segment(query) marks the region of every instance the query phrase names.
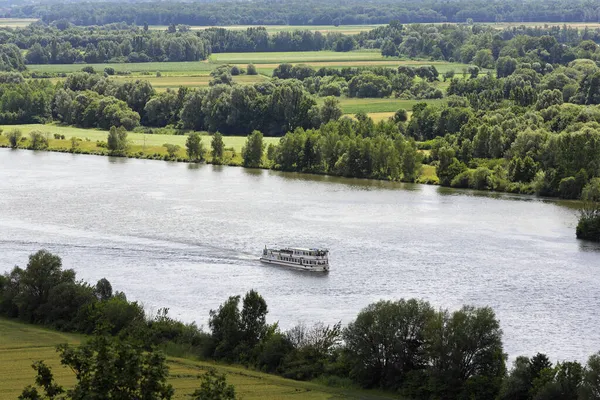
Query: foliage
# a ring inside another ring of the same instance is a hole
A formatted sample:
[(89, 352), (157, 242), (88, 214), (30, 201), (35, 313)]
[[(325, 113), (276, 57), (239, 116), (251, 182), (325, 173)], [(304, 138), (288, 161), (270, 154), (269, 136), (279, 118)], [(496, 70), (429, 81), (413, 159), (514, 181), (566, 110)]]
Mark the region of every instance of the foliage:
[[(104, 336), (97, 336), (78, 347), (72, 347), (68, 345), (59, 345), (57, 349), (60, 354), (61, 364), (70, 368), (74, 372), (77, 382), (73, 388), (66, 391), (55, 382), (50, 368), (42, 361), (33, 364), (33, 368), (37, 373), (36, 384), (44, 390), (45, 398), (51, 399), (85, 400), (116, 398), (141, 398), (150, 400), (171, 399), (174, 393), (172, 386), (166, 383), (168, 372), (164, 356), (157, 352), (147, 352), (138, 344)], [(44, 398), (34, 387), (28, 386), (19, 398), (34, 400)]]
[(127, 135), (127, 131), (122, 127), (117, 128), (114, 126), (112, 126), (109, 131), (107, 139), (107, 148), (112, 155), (125, 155), (129, 146)]
[(235, 388), (231, 385), (227, 385), (225, 375), (219, 374), (213, 369), (209, 369), (209, 371), (202, 375), (200, 378), (202, 382), (200, 388), (195, 391), (191, 396), (193, 400), (236, 400)]
[(10, 129), (6, 134), (7, 137), (9, 141), (10, 146), (13, 148), (17, 148), (22, 137), (22, 132), (18, 129)]
[(600, 178), (594, 178), (584, 187), (582, 197), (585, 203), (580, 215), (576, 231), (577, 238), (600, 242)]
[(218, 359), (224, 359), (230, 361), (238, 361), (253, 362), (256, 358), (255, 350), (260, 342), (265, 338), (268, 328), (266, 323), (267, 305), (263, 298), (252, 289), (244, 297), (241, 312), (239, 308), (240, 296), (232, 296), (216, 310), (211, 310), (210, 314), (209, 325), (211, 329), (214, 346), (212, 356)]
[(175, 158), (179, 152), (180, 148), (180, 146), (173, 144), (166, 143), (162, 146), (166, 148), (167, 152), (169, 158)]
[(216, 164), (221, 163), (223, 159), (224, 149), (224, 145), (222, 136), (220, 132), (216, 132), (213, 136), (211, 143), (211, 150), (212, 162)]
[(193, 131), (188, 137), (186, 141), (186, 148), (187, 154), (189, 159), (196, 162), (204, 160), (205, 151), (203, 143), (199, 133)]
[(246, 144), (242, 149), (243, 165), (246, 167), (256, 168), (261, 166), (263, 153), (264, 150), (263, 137), (262, 133), (258, 131), (254, 131), (250, 136), (249, 134)]

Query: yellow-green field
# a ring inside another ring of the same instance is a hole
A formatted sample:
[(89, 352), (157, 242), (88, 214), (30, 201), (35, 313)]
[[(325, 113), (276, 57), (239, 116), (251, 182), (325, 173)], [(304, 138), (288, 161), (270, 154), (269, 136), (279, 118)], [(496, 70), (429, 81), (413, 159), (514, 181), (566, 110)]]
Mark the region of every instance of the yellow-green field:
[(393, 68), (402, 65), (418, 66), (425, 65), (434, 65), (441, 74), (451, 69), (458, 73), (469, 65), (442, 61), (414, 60), (404, 60), (396, 58), (384, 57), (376, 50), (358, 50), (347, 52), (321, 51), (299, 52), (216, 53), (210, 56), (209, 60), (193, 62), (166, 62), (99, 64), (61, 64), (29, 65), (28, 69), (33, 72), (45, 73), (70, 73), (79, 71), (85, 66), (92, 66), (98, 71), (102, 71), (107, 67), (112, 67), (118, 72), (128, 71), (132, 74), (144, 74), (155, 75), (158, 70), (164, 75), (173, 76), (193, 76), (206, 75), (220, 65), (229, 64), (244, 67), (251, 63), (255, 64), (259, 72), (270, 76), (273, 69), (282, 63), (301, 64), (306, 64), (315, 68), (326, 67), (339, 68), (356, 66), (385, 66)]
[[(299, 30), (307, 30), (315, 32), (317, 31), (322, 33), (333, 32), (347, 34), (356, 34), (374, 29), (383, 25), (373, 24), (371, 25), (342, 25), (338, 26), (328, 25), (304, 25), (300, 26), (286, 25), (267, 25), (263, 26), (270, 35), (278, 32), (287, 32)], [(232, 26), (190, 26), (190, 30), (203, 30), (211, 28), (222, 28), (230, 30), (245, 30), (249, 28), (259, 27), (256, 25), (234, 25)], [(148, 29), (155, 30), (167, 30), (168, 26), (164, 25), (151, 25)]]
[[(11, 129), (19, 129), (26, 138), (31, 131), (37, 130), (49, 134), (49, 138), (52, 139), (54, 134), (58, 134), (65, 135), (65, 145), (69, 144), (66, 148), (70, 148), (70, 137), (76, 137), (84, 140), (83, 145), (88, 138), (95, 145), (95, 141), (106, 141), (108, 133), (107, 131), (92, 129), (85, 129), (67, 126), (35, 124), (27, 124), (25, 125), (2, 125), (0, 127), (5, 133)], [(144, 146), (149, 149), (158, 148), (163, 151), (162, 145), (166, 143), (179, 145), (184, 148), (187, 137), (186, 135), (152, 134), (148, 134), (129, 132), (128, 137), (131, 145), (138, 146)], [(239, 153), (246, 142), (246, 137), (238, 136), (224, 136), (223, 140), (226, 148), (232, 148)], [(206, 134), (201, 137), (206, 148), (209, 149), (212, 136)], [(271, 143), (277, 144), (280, 138), (266, 137), (263, 142), (267, 145)]]
[[(418, 103), (423, 102), (430, 104), (438, 104), (444, 100), (410, 100), (391, 98), (354, 98), (340, 97), (339, 99), (342, 110), (344, 114), (355, 114), (361, 111), (369, 114), (390, 113), (396, 112), (398, 109), (403, 108), (410, 111), (414, 105)], [(323, 102), (322, 98), (318, 101)]]
[(33, 18), (0, 18), (0, 27), (8, 27), (17, 28), (24, 27), (32, 23), (37, 21), (37, 19)]
[[(311, 400), (340, 399), (385, 399), (383, 395), (361, 391), (342, 390), (308, 382), (298, 382), (238, 367), (169, 357), (167, 363), (170, 369), (170, 383), (174, 386), (176, 399), (186, 399), (199, 385), (198, 376), (204, 373), (208, 368), (213, 367), (227, 376), (227, 381), (235, 386), (237, 394), (245, 400), (262, 399), (307, 399)], [(86, 338), (78, 335), (65, 334), (0, 318), (0, 399), (16, 399), (24, 387), (34, 383), (35, 374), (31, 366), (34, 361), (43, 360), (51, 367), (58, 383), (68, 387), (75, 383), (74, 376), (70, 369), (60, 365), (59, 358), (54, 346), (63, 343), (77, 345)]]

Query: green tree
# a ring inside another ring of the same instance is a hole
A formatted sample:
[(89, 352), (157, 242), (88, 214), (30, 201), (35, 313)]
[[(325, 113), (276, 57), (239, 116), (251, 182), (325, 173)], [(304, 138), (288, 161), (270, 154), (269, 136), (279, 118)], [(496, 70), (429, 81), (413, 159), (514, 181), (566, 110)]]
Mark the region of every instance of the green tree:
[(499, 392), (505, 372), (504, 356), (501, 337), (502, 333), (492, 308), (477, 308), (466, 306), (460, 310), (453, 313), (441, 312), (431, 325), (428, 334), (428, 354), (431, 365), (429, 372), (429, 384), (435, 398), (494, 399)]
[(236, 349), (242, 338), (239, 306), (240, 296), (231, 296), (226, 302), (219, 306), (218, 310), (210, 310), (209, 326), (211, 330), (214, 346), (212, 356), (218, 359), (223, 359), (234, 362), (237, 358)]
[(176, 157), (180, 149), (180, 146), (178, 145), (167, 143), (163, 144), (167, 151), (168, 157), (172, 159)]
[(576, 230), (576, 234), (577, 238), (582, 239), (600, 242), (600, 178), (593, 178), (584, 188), (582, 194), (582, 199), (584, 202), (584, 206), (581, 212)]
[(583, 382), (579, 391), (579, 400), (600, 400), (600, 353), (596, 353), (589, 358), (583, 376)]
[(127, 136), (127, 130), (123, 127), (116, 128), (115, 126), (112, 126), (109, 131), (107, 139), (107, 148), (111, 155), (125, 155), (129, 147)]
[(224, 144), (222, 135), (220, 132), (216, 132), (213, 136), (211, 143), (211, 148), (212, 162), (216, 164), (221, 163), (223, 159), (224, 153)]
[(218, 374), (214, 368), (211, 368), (199, 378), (201, 379), (201, 387), (193, 392), (191, 396), (192, 400), (236, 400), (235, 387), (232, 385), (227, 384), (225, 374)]
[(257, 75), (258, 73), (254, 64), (248, 64), (247, 67), (247, 75)]
[(351, 365), (352, 377), (365, 387), (374, 387), (399, 390), (411, 372), (425, 369), (427, 365), (425, 342), (426, 329), (433, 319), (435, 312), (429, 303), (412, 299), (407, 301), (401, 300), (395, 302), (387, 301), (381, 301), (370, 305), (361, 311), (354, 322), (350, 323), (344, 331), (345, 350), (348, 361)]
[(72, 136), (70, 140), (71, 148), (71, 152), (75, 152), (80, 146), (80, 141), (77, 137), (73, 136)]
[(28, 322), (40, 322), (44, 320), (45, 316), (44, 307), (48, 306), (48, 302), (52, 289), (62, 283), (74, 283), (75, 275), (74, 270), (62, 270), (62, 261), (59, 257), (45, 250), (40, 250), (34, 254), (30, 255), (28, 264), (25, 270), (19, 270), (19, 293), (15, 301), (18, 306), (20, 318)]
[(47, 148), (49, 144), (46, 135), (40, 131), (36, 130), (29, 132), (30, 140), (30, 148), (34, 150), (43, 150)]
[(343, 114), (340, 104), (339, 100), (332, 96), (330, 96), (325, 98), (323, 104), (321, 108), (320, 117), (321, 123), (326, 123), (330, 121), (335, 121), (339, 119)]
[(44, 399), (67, 400), (133, 399), (134, 398), (152, 400), (168, 400), (172, 398), (174, 391), (171, 385), (167, 383), (168, 369), (164, 355), (154, 351), (147, 351), (141, 346), (136, 343), (106, 336), (97, 336), (78, 347), (72, 347), (68, 345), (59, 345), (58, 349), (62, 364), (71, 368), (75, 374), (76, 383), (71, 389), (66, 390), (56, 383), (50, 368), (43, 362), (34, 363), (33, 367), (37, 374), (35, 383), (43, 389), (43, 394), (39, 393), (36, 387), (29, 386), (25, 389), (19, 399), (38, 400)]
[(254, 130), (248, 137), (246, 144), (242, 149), (243, 165), (246, 167), (256, 168), (261, 166), (262, 158), (264, 147), (263, 140), (263, 136), (261, 132)]
[(205, 151), (201, 136), (196, 132), (192, 132), (188, 137), (186, 141), (186, 149), (188, 157), (191, 161), (202, 161), (204, 158)]
[(6, 133), (6, 135), (9, 141), (11, 148), (17, 148), (20, 141), (22, 137), (22, 132), (18, 129), (12, 129)]

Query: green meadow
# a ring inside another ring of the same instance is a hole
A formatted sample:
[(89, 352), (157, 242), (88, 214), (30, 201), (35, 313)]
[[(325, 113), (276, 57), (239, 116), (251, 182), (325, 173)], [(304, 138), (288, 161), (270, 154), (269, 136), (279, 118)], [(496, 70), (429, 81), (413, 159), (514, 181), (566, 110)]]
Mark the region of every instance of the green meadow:
[[(70, 148), (70, 137), (76, 137), (82, 140), (82, 146), (88, 141), (95, 145), (96, 141), (106, 141), (108, 132), (103, 130), (78, 128), (74, 127), (49, 124), (27, 124), (25, 125), (4, 125), (0, 127), (5, 132), (11, 129), (19, 129), (26, 138), (31, 131), (37, 130), (48, 134), (51, 141), (51, 148), (53, 141), (53, 135), (58, 134), (65, 135), (64, 147)], [(149, 149), (156, 148), (164, 152), (163, 144), (167, 143), (178, 145), (184, 148), (187, 137), (186, 135), (160, 134), (147, 134), (132, 132), (128, 132), (128, 138), (131, 145)], [(246, 137), (238, 136), (223, 136), (225, 148), (232, 148), (239, 154), (246, 141)], [(202, 137), (205, 148), (210, 149), (210, 142), (213, 137), (205, 133)], [(280, 138), (265, 137), (264, 141), (267, 146), (271, 143), (277, 144)], [(57, 140), (56, 144), (62, 141)]]
[[(317, 31), (323, 33), (331, 32), (347, 34), (356, 34), (374, 29), (383, 25), (375, 24), (369, 25), (341, 25), (337, 26), (329, 25), (304, 25), (300, 26), (288, 25), (265, 25), (263, 26), (270, 35), (278, 32), (289, 32), (299, 30), (307, 30), (315, 32)], [(231, 30), (243, 30), (258, 27), (255, 25), (235, 25), (231, 26), (190, 26), (190, 30), (203, 30), (211, 28), (221, 28)], [(164, 25), (151, 25), (148, 29), (157, 30), (167, 30), (168, 26)]]

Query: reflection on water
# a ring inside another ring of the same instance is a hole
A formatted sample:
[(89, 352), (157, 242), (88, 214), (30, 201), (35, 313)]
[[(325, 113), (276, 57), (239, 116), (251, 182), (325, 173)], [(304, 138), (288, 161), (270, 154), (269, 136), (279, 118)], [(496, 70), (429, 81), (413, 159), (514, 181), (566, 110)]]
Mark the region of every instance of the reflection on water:
[[(150, 311), (167, 306), (178, 319), (206, 324), (209, 309), (214, 309), (229, 296), (256, 288), (269, 302), (269, 320), (287, 328), (301, 321), (350, 322), (361, 308), (376, 300), (414, 297), (426, 299), (436, 307), (455, 309), (464, 304), (493, 306), (505, 334), (505, 350), (512, 356), (545, 352), (554, 360), (583, 359), (600, 349), (600, 245), (575, 240), (578, 203), (550, 201), (529, 196), (449, 189), (431, 186), (219, 166), (26, 151), (0, 150), (0, 270), (9, 270), (16, 263), (24, 266), (29, 254), (43, 247), (63, 257), (65, 267), (74, 268), (80, 278), (93, 282), (106, 276), (116, 289), (141, 302)], [(314, 274), (261, 264), (257, 259), (265, 244), (329, 247), (332, 269), (328, 274)]]

